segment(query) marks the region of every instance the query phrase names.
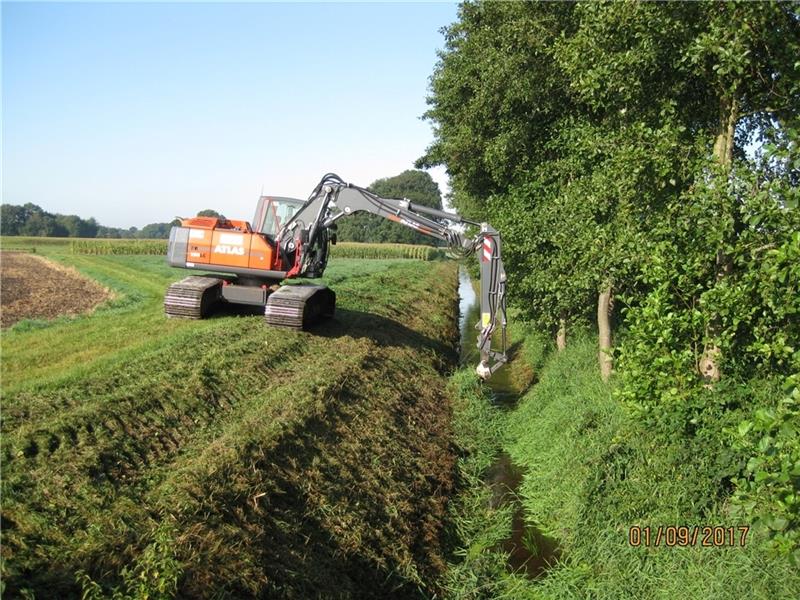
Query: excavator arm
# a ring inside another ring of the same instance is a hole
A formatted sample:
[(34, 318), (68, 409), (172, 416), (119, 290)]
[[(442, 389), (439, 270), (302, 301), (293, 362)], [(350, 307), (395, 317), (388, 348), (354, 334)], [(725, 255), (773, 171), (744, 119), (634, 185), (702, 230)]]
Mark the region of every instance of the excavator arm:
[[(480, 331), (477, 344), (480, 354), (480, 362), (475, 372), (485, 380), (506, 362), (506, 276), (501, 255), (501, 239), (499, 233), (487, 223), (478, 224), (456, 215), (400, 199), (383, 198), (365, 189), (346, 182), (333, 173), (324, 176), (303, 206), (282, 226), (275, 239), (278, 250), (286, 263), (291, 265), (286, 277), (320, 277), (324, 271), (327, 261), (328, 241), (337, 221), (357, 212), (368, 212), (396, 222), (446, 243), (451, 254), (459, 259), (475, 252), (480, 263), (480, 288), (481, 320), (475, 326)], [(479, 232), (471, 239), (441, 221), (446, 220), (452, 224), (467, 224), (479, 226)], [(499, 350), (492, 349), (492, 339), (499, 327), (501, 336)]]

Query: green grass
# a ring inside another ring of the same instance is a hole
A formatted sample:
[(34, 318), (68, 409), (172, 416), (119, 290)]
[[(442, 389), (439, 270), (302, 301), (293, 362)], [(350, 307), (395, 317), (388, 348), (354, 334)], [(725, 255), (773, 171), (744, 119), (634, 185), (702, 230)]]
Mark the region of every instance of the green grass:
[(80, 270), (117, 292), (117, 298), (90, 315), (43, 324), (21, 323), (3, 333), (3, 581), (12, 595), (23, 590), (65, 597), (111, 593), (113, 589), (138, 597), (158, 589), (176, 589), (179, 595), (310, 597), (335, 591), (343, 598), (361, 594), (412, 596), (421, 594), (442, 569), (439, 532), (452, 479), (449, 406), (442, 371), (454, 360), (456, 276), (454, 264), (397, 260), (331, 260), (325, 279), (337, 292), (337, 317), (311, 334), (266, 328), (260, 316), (221, 315), (205, 321), (166, 320), (162, 313), (163, 290), (184, 273), (166, 267), (161, 257), (72, 255), (62, 247), (49, 249), (48, 256)]
[[(703, 501), (714, 483), (701, 465), (705, 458), (697, 455), (697, 468), (678, 463), (676, 448), (657, 442), (623, 409), (613, 395), (613, 388), (599, 379), (595, 338), (574, 336), (565, 352), (551, 354), (540, 374), (539, 381), (508, 417), (508, 450), (515, 463), (526, 471), (520, 493), (528, 522), (558, 540), (564, 554), (561, 563), (539, 582), (533, 583), (522, 597), (567, 598), (794, 598), (800, 586), (800, 575), (783, 559), (771, 557), (757, 538), (751, 535), (745, 547), (726, 548), (632, 547), (628, 542), (629, 526), (710, 525), (741, 526), (728, 514), (725, 502), (708, 504)], [(724, 449), (706, 449), (709, 457)]]
[(65, 251), (69, 251), (70, 238), (33, 237), (27, 236), (2, 236), (0, 239), (0, 250), (9, 251), (40, 252)]
[[(514, 321), (511, 338), (523, 342), (508, 370), (522, 373), (521, 363), (533, 370), (535, 382), (510, 411), (495, 403), (489, 388), (477, 386), (465, 369), (456, 373), (450, 382), (454, 389), (461, 487), (450, 507), (453, 552), (442, 584), (447, 598), (567, 599), (714, 598), (796, 598), (800, 585), (800, 574), (785, 558), (772, 555), (762, 540), (751, 532), (744, 547), (663, 547), (632, 547), (628, 540), (630, 526), (742, 526), (731, 514), (724, 495), (718, 500), (717, 475), (709, 467), (724, 448), (697, 448), (695, 458), (686, 458), (685, 449), (658, 441), (614, 398), (613, 384), (602, 383), (598, 374), (596, 337), (573, 335), (565, 352), (555, 353), (547, 342)], [(487, 468), (503, 450), (525, 474), (517, 492), (527, 524), (557, 543), (560, 559), (536, 580), (510, 573), (500, 544), (511, 532), (511, 514), (508, 508), (491, 508)]]

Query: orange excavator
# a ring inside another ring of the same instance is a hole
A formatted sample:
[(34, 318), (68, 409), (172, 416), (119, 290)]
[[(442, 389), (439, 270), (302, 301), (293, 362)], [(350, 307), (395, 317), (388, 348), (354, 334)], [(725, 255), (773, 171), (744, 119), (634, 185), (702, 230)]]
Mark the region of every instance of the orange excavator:
[[(486, 223), (478, 224), (456, 215), (400, 199), (382, 198), (366, 189), (346, 182), (334, 174), (326, 174), (306, 200), (267, 196), (260, 197), (253, 222), (199, 216), (185, 219), (170, 231), (167, 261), (172, 266), (206, 272), (200, 275), (188, 277), (169, 286), (164, 302), (166, 316), (201, 319), (209, 315), (217, 304), (226, 303), (263, 306), (267, 325), (304, 330), (321, 319), (333, 317), (336, 294), (326, 286), (303, 284), (280, 285), (288, 279), (322, 277), (327, 263), (329, 244), (336, 244), (336, 222), (357, 212), (372, 213), (391, 220), (447, 243), (450, 255), (459, 258), (475, 253), (480, 263), (481, 320), (477, 323), (480, 363), (475, 371), (485, 380), (506, 361), (506, 277), (501, 256), (500, 234)], [(452, 226), (465, 223), (479, 227), (479, 234), (469, 239)], [(502, 348), (492, 349), (492, 337), (499, 325)]]

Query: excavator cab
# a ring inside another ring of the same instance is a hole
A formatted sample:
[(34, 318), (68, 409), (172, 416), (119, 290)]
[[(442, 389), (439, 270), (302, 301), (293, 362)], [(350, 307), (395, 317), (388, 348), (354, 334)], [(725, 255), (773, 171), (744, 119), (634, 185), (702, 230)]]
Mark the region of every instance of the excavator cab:
[(259, 200), (252, 226), (255, 231), (267, 235), (271, 241), (274, 241), (275, 237), (281, 228), (302, 208), (305, 202), (302, 200), (285, 197), (280, 197), (262, 196)]

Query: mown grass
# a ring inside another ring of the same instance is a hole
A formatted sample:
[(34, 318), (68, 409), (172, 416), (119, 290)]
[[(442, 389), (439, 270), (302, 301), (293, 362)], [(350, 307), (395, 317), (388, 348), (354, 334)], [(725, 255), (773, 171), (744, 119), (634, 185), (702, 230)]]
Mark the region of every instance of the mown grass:
[(4, 399), (2, 433), (4, 518), (3, 578), (12, 594), (25, 590), (64, 597), (122, 592), (174, 589), (179, 595), (248, 597), (276, 594), (282, 597), (355, 596), (417, 596), (443, 567), (438, 537), (451, 480), (449, 408), (440, 369), (450, 364), (455, 333), (455, 273), (453, 264), (424, 265), (414, 261), (332, 261), (326, 278), (338, 294), (338, 317), (312, 334), (267, 329), (259, 316), (221, 316), (205, 321), (166, 320), (161, 307), (165, 286), (182, 274), (167, 268), (159, 257), (70, 255), (51, 253), (120, 293), (118, 300), (90, 315), (38, 327), (19, 325), (2, 334)]
[[(182, 320), (165, 320), (163, 316), (163, 294), (169, 284), (181, 277), (181, 272), (169, 268), (160, 257), (85, 257), (49, 252), (46, 257), (73, 267), (115, 292), (116, 299), (98, 308), (92, 315), (58, 319), (52, 322), (22, 321), (3, 333), (2, 387), (5, 392), (30, 383), (44, 384), (53, 377), (60, 378), (71, 373), (75, 377), (85, 377), (97, 360), (107, 361), (132, 348), (137, 348), (188, 327), (198, 326)], [(214, 327), (214, 321), (203, 322), (199, 327)]]

